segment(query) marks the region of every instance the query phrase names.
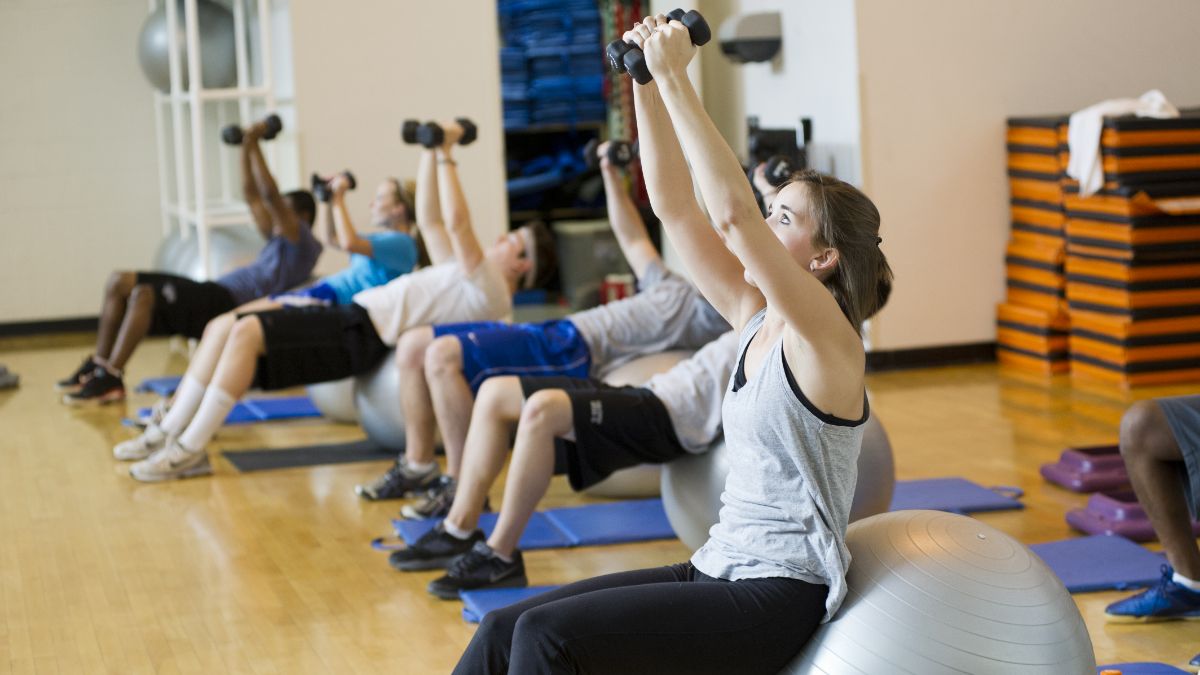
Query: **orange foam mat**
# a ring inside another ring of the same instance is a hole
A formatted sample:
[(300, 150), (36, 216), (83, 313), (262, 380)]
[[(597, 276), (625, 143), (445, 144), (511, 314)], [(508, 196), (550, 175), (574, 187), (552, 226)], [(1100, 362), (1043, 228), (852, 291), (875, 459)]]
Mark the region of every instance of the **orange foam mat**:
[(1066, 275), (1080, 281), (1103, 280), (1130, 285), (1149, 282), (1195, 279), (1200, 278), (1200, 261), (1182, 261), (1157, 264), (1135, 265), (1127, 261), (1106, 260), (1073, 255), (1066, 258), (1065, 267)]
[(1075, 212), (1121, 216), (1161, 215), (1166, 214), (1183, 215), (1200, 213), (1200, 181), (1178, 181), (1159, 183), (1142, 183), (1128, 184), (1113, 182), (1108, 184), (1099, 192), (1088, 197), (1079, 197), (1078, 182), (1066, 179), (1062, 183), (1064, 208), (1070, 212)]
[(1047, 247), (1065, 247), (1065, 232), (1060, 229), (1050, 228), (1032, 224), (1014, 221), (1011, 226), (1011, 236), (1013, 241), (1032, 246)]
[[(1200, 259), (1200, 242), (1179, 242), (1151, 245), (1133, 246), (1126, 242), (1097, 239), (1083, 239), (1068, 237), (1066, 243), (1067, 255), (1122, 261), (1137, 264), (1147, 264)], [(1018, 234), (1015, 229), (1013, 235), (1015, 239)]]
[[(1010, 149), (1007, 158), (1007, 167), (1011, 170), (1051, 174), (1057, 174), (1061, 172), (1063, 166), (1060, 162), (1058, 154), (1053, 152), (1047, 154), (1024, 151), (1018, 152)], [(1033, 150), (1033, 146), (1018, 146), (1024, 150)]]
[(1066, 335), (1070, 325), (1069, 315), (1065, 312), (1059, 311), (1049, 311), (1026, 306), (1008, 303), (998, 303), (997, 308), (997, 322), (1023, 331), (1049, 335)]
[(1047, 312), (1066, 312), (1068, 305), (1062, 291), (1032, 289), (1021, 286), (1021, 282), (1010, 281), (1006, 282), (1006, 303), (1040, 309)]
[(1105, 336), (1132, 344), (1150, 344), (1164, 341), (1177, 341), (1179, 337), (1193, 334), (1200, 335), (1200, 313), (1176, 317), (1136, 320), (1117, 315), (1073, 310), (1068, 313), (1072, 333)]
[(1065, 214), (1060, 204), (1048, 202), (1019, 199), (1012, 199), (1010, 203), (1011, 207), (1012, 220), (1054, 230), (1061, 231), (1066, 219)]
[(1115, 216), (1111, 216), (1112, 220), (1103, 220), (1073, 216), (1066, 219), (1065, 230), (1067, 237), (1072, 240), (1085, 241), (1103, 245), (1099, 242), (1114, 242), (1133, 247), (1178, 243), (1184, 244), (1200, 242), (1200, 218), (1189, 216), (1135, 216), (1118, 223)]
[(1001, 366), (1026, 372), (1030, 372), (1042, 375), (1050, 375), (1068, 373), (1070, 366), (1070, 361), (1066, 358), (1049, 359), (1035, 354), (1030, 354), (998, 344), (997, 351), (997, 359)]
[(1065, 240), (1056, 239), (1051, 243), (1045, 243), (1014, 237), (1009, 242), (1006, 247), (1006, 261), (1015, 264), (1022, 264), (1032, 266), (1040, 266), (1047, 269), (1062, 270), (1066, 255)]
[(1147, 370), (1131, 373), (1121, 366), (1113, 364), (1098, 365), (1091, 357), (1082, 356), (1070, 360), (1069, 370), (1072, 378), (1115, 384), (1124, 387), (1152, 386), (1196, 382), (1200, 382), (1200, 366), (1168, 368), (1160, 370)]
[(1018, 282), (1023, 285), (1027, 285), (1032, 290), (1039, 290), (1044, 289), (1051, 290), (1057, 293), (1063, 293), (1065, 289), (1066, 278), (1063, 273), (1020, 265), (1007, 264), (1006, 269), (1006, 281), (1011, 282)]
[(1068, 356), (1069, 350), (1069, 340), (1067, 336), (1055, 337), (1040, 337), (1023, 331), (1002, 327), (997, 327), (997, 344), (1004, 347), (1022, 350), (1029, 353), (1045, 357), (1065, 360)]
[(1073, 333), (1068, 340), (1071, 356), (1084, 355), (1116, 365), (1127, 366), (1131, 364), (1153, 363), (1183, 359), (1200, 359), (1200, 342), (1194, 335), (1178, 343), (1131, 346), (1111, 342), (1087, 335)]
[(1048, 180), (1016, 177), (1010, 176), (1009, 181), (1011, 199), (1030, 200), (1051, 203), (1061, 206), (1064, 195), (1061, 184), (1058, 180)]
[(1153, 290), (1135, 291), (1068, 280), (1066, 286), (1066, 293), (1069, 304), (1077, 304), (1098, 305), (1126, 310), (1174, 307), (1200, 307), (1200, 281), (1192, 279), (1186, 281), (1188, 287), (1168, 290)]

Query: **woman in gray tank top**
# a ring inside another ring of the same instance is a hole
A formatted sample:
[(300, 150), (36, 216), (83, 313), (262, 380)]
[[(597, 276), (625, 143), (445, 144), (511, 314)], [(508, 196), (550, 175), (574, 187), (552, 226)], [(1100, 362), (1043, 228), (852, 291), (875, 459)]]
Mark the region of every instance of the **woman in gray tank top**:
[[(634, 87), (642, 163), (651, 202), (702, 293), (740, 334), (738, 366), (724, 397), (723, 420), (731, 464), (718, 523), (690, 561), (669, 567), (612, 574), (572, 584), (487, 615), (454, 672), (519, 673), (776, 673), (799, 651), (819, 623), (833, 616), (844, 597), (849, 554), (844, 541), (867, 407), (864, 386), (865, 355), (859, 331), (861, 324), (884, 304), (891, 289), (891, 271), (879, 247), (879, 213), (866, 195), (842, 181), (810, 172), (797, 173), (778, 193), (764, 222), (738, 161), (706, 115), (685, 71), (695, 51), (686, 28), (659, 15), (639, 23), (622, 38), (641, 46), (654, 81)], [(713, 222), (709, 222), (694, 199), (685, 152)]]

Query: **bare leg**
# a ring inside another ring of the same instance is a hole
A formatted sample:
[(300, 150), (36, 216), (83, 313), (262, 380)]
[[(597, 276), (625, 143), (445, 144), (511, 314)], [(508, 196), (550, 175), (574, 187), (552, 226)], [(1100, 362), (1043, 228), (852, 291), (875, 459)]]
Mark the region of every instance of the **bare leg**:
[(460, 475), (454, 501), (446, 521), (464, 531), (475, 529), (489, 491), (503, 467), (508, 451), (508, 439), (512, 426), (520, 419), (524, 398), (518, 377), (506, 376), (488, 379), (480, 389), (465, 447)]
[(1140, 401), (1131, 406), (1121, 421), (1120, 448), (1136, 494), (1151, 521), (1171, 564), (1179, 574), (1194, 580), (1200, 580), (1200, 552), (1190, 526), (1190, 514), (1180, 483), (1180, 474), (1184, 469), (1182, 453), (1160, 406), (1154, 401)]
[(463, 359), (461, 344), (456, 336), (443, 336), (430, 343), (425, 355), (425, 375), (437, 423), (441, 433), (447, 461), (447, 475), (458, 476), (463, 452), (463, 448), (471, 421), (473, 396), (469, 386), (462, 373)]
[(128, 299), (136, 284), (136, 273), (119, 271), (111, 274), (106, 284), (102, 306), (94, 357), (104, 360), (109, 358), (123, 320)]
[(187, 374), (203, 385), (207, 385), (211, 382), (231, 331), (239, 314), (278, 309), (281, 304), (265, 297), (245, 304), (232, 311), (218, 316), (209, 321), (205, 328), (201, 339), (187, 369)]
[(534, 511), (547, 489), (553, 475), (555, 438), (573, 435), (573, 420), (570, 400), (562, 390), (547, 389), (536, 392), (526, 401), (521, 414), (515, 445), (507, 476), (502, 507), (497, 526), (487, 542), (499, 555), (508, 556), (512, 554)]
[(149, 331), (153, 314), (155, 299), (154, 290), (148, 285), (143, 284), (134, 287), (128, 298), (122, 322), (106, 364), (110, 369), (118, 372), (122, 371), (138, 345)]
[(424, 464), (434, 461), (436, 422), (424, 373), (425, 350), (433, 340), (433, 329), (430, 325), (407, 330), (401, 337), (396, 348), (397, 366), (400, 370), (400, 384), (401, 402), (405, 423), (406, 446), (405, 455), (409, 463)]
[(249, 389), (254, 377), (258, 357), (264, 353), (264, 336), (261, 322), (257, 316), (249, 315), (237, 320), (230, 332), (225, 348), (222, 352), (211, 383), (236, 399), (241, 397)]

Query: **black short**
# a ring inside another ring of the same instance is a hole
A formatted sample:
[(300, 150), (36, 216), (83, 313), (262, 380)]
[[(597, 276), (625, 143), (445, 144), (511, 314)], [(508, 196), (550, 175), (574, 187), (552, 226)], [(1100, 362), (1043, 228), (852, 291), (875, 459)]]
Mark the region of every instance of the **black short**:
[(546, 377), (521, 377), (520, 381), (525, 398), (542, 389), (562, 389), (571, 401), (576, 441), (558, 440), (556, 450), (565, 458), (568, 477), (573, 490), (582, 490), (599, 482), (617, 470), (645, 463), (662, 464), (688, 454), (681, 444), (665, 407), (659, 398), (648, 389), (628, 386), (615, 387), (596, 380), (550, 376)]
[(380, 363), (391, 350), (381, 340), (365, 309), (353, 303), (349, 305), (294, 307), (255, 313), (261, 322), (264, 338), (264, 355), (258, 358), (255, 382), (260, 389), (271, 390), (335, 380), (364, 373)]
[(152, 335), (181, 335), (191, 338), (200, 338), (206, 325), (212, 319), (235, 308), (236, 302), (228, 290), (215, 282), (198, 282), (191, 279), (169, 274), (150, 272), (136, 272), (136, 285), (148, 285), (153, 288), (155, 299), (149, 332)]

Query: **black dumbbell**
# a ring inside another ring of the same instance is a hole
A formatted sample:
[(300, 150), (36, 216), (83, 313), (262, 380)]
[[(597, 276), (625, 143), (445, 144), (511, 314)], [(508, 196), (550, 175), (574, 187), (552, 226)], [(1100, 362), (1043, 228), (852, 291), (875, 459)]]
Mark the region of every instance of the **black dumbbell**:
[(404, 120), (401, 129), (401, 137), (403, 142), (407, 144), (416, 144), (418, 131), (421, 125), (419, 121), (414, 119)]
[[(327, 202), (332, 198), (332, 192), (329, 180), (322, 179), (318, 174), (313, 173), (311, 177), (311, 192), (318, 201)], [(349, 190), (354, 190), (357, 184), (354, 176), (348, 169), (339, 174), (343, 176), (347, 179)]]
[[(415, 141), (426, 148), (434, 148), (442, 145), (444, 138), (444, 131), (440, 124), (433, 122), (428, 122), (416, 128)], [(467, 118), (460, 118), (454, 120), (463, 128), (463, 136), (458, 140), (458, 145), (470, 145), (477, 137), (477, 126)]]
[[(221, 133), (222, 138), (225, 143), (231, 145), (239, 145), (243, 142), (244, 133), (242, 129), (239, 125), (233, 124), (225, 127)], [(283, 127), (282, 122), (278, 115), (274, 114), (270, 114), (263, 120), (268, 130), (262, 136), (262, 140), (272, 140), (279, 134)]]
[(767, 183), (773, 187), (777, 188), (789, 180), (797, 168), (792, 158), (785, 155), (773, 155), (766, 161), (764, 169), (764, 177)]
[[(638, 153), (637, 142), (631, 143), (621, 140), (612, 140), (609, 144), (606, 152), (606, 156), (610, 163), (616, 166), (624, 167), (631, 163)], [(592, 139), (584, 146), (583, 153), (586, 164), (589, 169), (599, 168), (600, 158), (597, 151), (600, 144), (599, 139)]]
[[(639, 47), (634, 43), (615, 40), (606, 47), (606, 53), (613, 69), (619, 72), (627, 72), (640, 84), (645, 84), (654, 79), (646, 65), (644, 55)], [(666, 15), (669, 20), (678, 20), (688, 29), (693, 45), (702, 46), (711, 40), (712, 34), (709, 26), (701, 14), (695, 10), (686, 11), (677, 8)]]

